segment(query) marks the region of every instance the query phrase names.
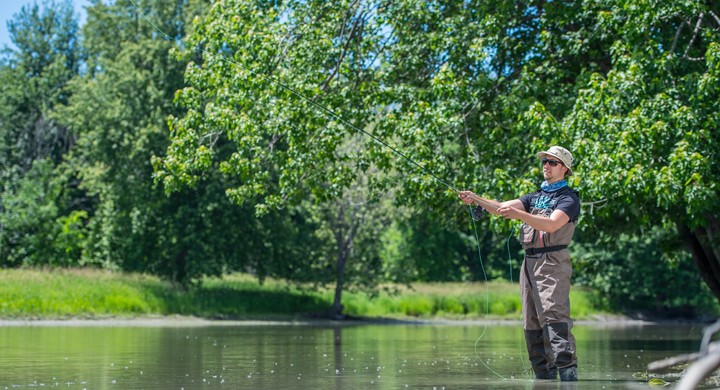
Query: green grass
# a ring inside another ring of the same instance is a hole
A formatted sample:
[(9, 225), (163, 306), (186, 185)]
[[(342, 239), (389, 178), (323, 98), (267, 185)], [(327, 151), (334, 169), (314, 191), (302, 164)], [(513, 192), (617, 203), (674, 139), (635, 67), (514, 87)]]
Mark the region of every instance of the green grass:
[[(521, 319), (521, 304), (519, 286), (505, 281), (494, 281), (489, 283), (455, 283), (421, 284), (414, 285), (412, 289), (400, 289), (400, 293), (394, 297), (384, 294), (372, 299), (363, 294), (344, 294), (344, 303), (347, 313), (360, 316), (387, 316), (395, 318), (433, 318), (456, 319), (502, 319), (517, 320)], [(573, 319), (586, 319), (603, 313), (597, 304), (594, 292), (586, 289), (574, 288), (571, 293), (571, 307)]]
[[(92, 270), (6, 270), (0, 270), (0, 318), (11, 319), (98, 318), (182, 315), (210, 318), (228, 318), (241, 319), (274, 318), (283, 319), (301, 317), (310, 313), (319, 313), (330, 307), (333, 290), (305, 291), (278, 280), (268, 280), (261, 285), (250, 275), (238, 274), (204, 280), (201, 286), (183, 292), (152, 276)], [(343, 301), (346, 315), (406, 319), (485, 319), (521, 319), (519, 286), (505, 282), (486, 283), (463, 283), (417, 284), (411, 289), (393, 286), (399, 293), (393, 294), (382, 293), (375, 298), (363, 293), (343, 293)], [(588, 318), (600, 312), (593, 302), (597, 301), (591, 291), (574, 289), (571, 296), (573, 315), (576, 319)]]

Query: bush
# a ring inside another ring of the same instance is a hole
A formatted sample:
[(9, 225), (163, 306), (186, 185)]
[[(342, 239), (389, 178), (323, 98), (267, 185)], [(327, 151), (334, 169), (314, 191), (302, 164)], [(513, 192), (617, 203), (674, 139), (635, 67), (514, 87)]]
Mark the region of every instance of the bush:
[[(575, 272), (574, 281), (577, 286), (587, 286), (598, 292), (597, 301), (590, 304), (625, 312), (643, 311), (664, 316), (677, 315), (692, 317), (702, 313), (718, 313), (717, 303), (702, 281), (689, 253), (685, 249), (674, 229), (655, 227), (640, 235), (619, 234), (615, 235), (600, 233), (597, 239), (591, 242), (580, 240), (571, 246)], [(582, 302), (580, 296), (574, 296), (573, 305)]]

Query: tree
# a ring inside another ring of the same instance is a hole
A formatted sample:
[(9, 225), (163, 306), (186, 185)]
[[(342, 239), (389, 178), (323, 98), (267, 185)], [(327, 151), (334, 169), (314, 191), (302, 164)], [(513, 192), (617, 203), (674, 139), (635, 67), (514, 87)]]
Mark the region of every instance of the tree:
[[(216, 182), (218, 175), (208, 175), (201, 187), (178, 192), (173, 197), (166, 197), (162, 188), (153, 182), (152, 156), (163, 154), (167, 144), (167, 116), (183, 111), (172, 104), (174, 92), (183, 86), (182, 75), (185, 63), (171, 54), (177, 39), (183, 38), (186, 15), (202, 8), (202, 3), (167, 1), (138, 2), (118, 1), (108, 6), (99, 2), (88, 9), (88, 20), (84, 30), (89, 58), (87, 75), (72, 82), (73, 95), (67, 105), (57, 108), (55, 115), (77, 134), (77, 142), (63, 167), (79, 182), (78, 202), (87, 205), (90, 217), (87, 224), (87, 237), (83, 244), (82, 264), (157, 274), (185, 288), (204, 275), (218, 275), (228, 270), (243, 268), (248, 262), (241, 235), (255, 227), (253, 221), (248, 221), (246, 209), (229, 207), (229, 202)], [(159, 34), (153, 25), (140, 21), (145, 16), (157, 17), (164, 34)]]
[[(218, 171), (231, 179), (234, 184), (226, 193), (239, 204), (254, 204), (258, 216), (264, 216), (274, 208), (299, 203), (311, 193), (314, 201), (327, 206), (317, 209), (333, 221), (325, 221), (333, 232), (337, 253), (337, 268), (340, 276), (358, 230), (357, 222), (339, 205), (330, 207), (370, 164), (358, 149), (362, 143), (348, 143), (354, 132), (364, 131), (346, 123), (359, 123), (375, 115), (377, 107), (370, 105), (363, 94), (372, 93), (375, 66), (367, 59), (380, 53), (379, 39), (365, 38), (379, 33), (373, 17), (376, 5), (368, 6), (357, 1), (344, 3), (304, 2), (271, 3), (258, 1), (230, 1), (216, 4), (205, 18), (198, 21), (194, 33), (188, 40), (187, 56), (194, 57), (198, 46), (203, 54), (201, 62), (191, 61), (185, 75), (188, 86), (178, 93), (177, 101), (189, 110), (186, 114), (171, 120), (172, 142), (164, 158), (158, 160), (157, 175), (167, 189), (173, 191), (184, 185), (196, 185), (207, 172)], [(340, 113), (341, 123), (318, 108), (318, 104)], [(294, 72), (301, 69), (305, 77), (297, 78)], [(230, 153), (224, 153), (228, 145), (233, 149)]]
[(65, 103), (68, 97), (66, 84), (77, 73), (81, 62), (79, 45), (77, 38), (78, 26), (73, 14), (72, 4), (67, 0), (60, 3), (46, 2), (42, 10), (37, 4), (26, 6), (8, 22), (8, 29), (16, 50), (4, 49), (5, 56), (0, 73), (2, 83), (0, 97), (0, 163), (5, 167), (3, 175), (5, 179), (12, 171), (21, 174), (29, 169), (34, 161), (49, 158), (56, 164), (60, 162), (62, 154), (68, 151), (73, 141), (66, 129), (50, 119), (48, 115), (55, 105)]
[[(319, 268), (326, 270), (325, 282), (335, 282), (332, 307), (324, 314), (332, 318), (343, 318), (342, 292), (346, 290), (362, 290), (371, 294), (377, 293), (379, 284), (388, 274), (392, 276), (405, 274), (408, 270), (389, 270), (384, 267), (378, 248), (381, 235), (390, 223), (402, 213), (393, 203), (392, 195), (385, 194), (381, 196), (369, 193), (367, 186), (367, 176), (362, 176), (354, 185), (344, 191), (343, 196), (335, 200), (307, 206), (314, 214), (318, 220), (316, 235), (328, 243), (320, 255), (309, 259), (315, 269)], [(315, 280), (319, 280), (315, 274)]]
[(674, 226), (688, 246), (700, 274), (716, 297), (720, 299), (720, 266), (717, 213), (720, 204), (718, 186), (718, 153), (720, 149), (718, 125), (718, 84), (720, 73), (720, 20), (717, 16), (717, 5), (706, 5), (699, 2), (682, 2), (651, 6), (632, 5), (617, 9), (610, 15), (600, 15), (606, 31), (616, 37), (611, 50), (613, 69), (605, 75), (593, 74), (588, 82), (582, 86), (574, 106), (559, 123), (539, 105), (528, 111), (528, 125), (545, 130), (566, 138), (579, 155), (594, 157), (584, 161), (577, 169), (585, 195), (595, 199), (606, 199), (609, 206), (597, 211), (592, 220), (606, 228), (640, 233), (649, 226)]
[(71, 263), (79, 257), (76, 243), (71, 242), (80, 232), (84, 214), (79, 210), (73, 210), (68, 197), (69, 185), (63, 181), (59, 170), (55, 170), (74, 143), (74, 137), (65, 126), (52, 118), (51, 112), (56, 106), (65, 103), (69, 97), (67, 82), (78, 73), (81, 61), (77, 33), (78, 27), (70, 1), (59, 3), (45, 2), (43, 9), (36, 4), (25, 6), (8, 23), (8, 30), (16, 49), (5, 48), (0, 67), (0, 187), (0, 263), (13, 266), (47, 264), (64, 265)]
[[(573, 246), (573, 260), (574, 270), (577, 274), (575, 282), (592, 288), (596, 291), (603, 306), (616, 311), (623, 311), (633, 314), (637, 313), (661, 315), (666, 318), (708, 318), (712, 316), (714, 297), (703, 283), (701, 278), (681, 237), (676, 230), (658, 225), (646, 228), (640, 235), (634, 232), (618, 232), (613, 230), (589, 232), (581, 232), (579, 239)], [(581, 237), (588, 234), (592, 239)]]
[(70, 210), (67, 183), (64, 176), (59, 174), (52, 161), (46, 159), (35, 161), (29, 170), (19, 179), (14, 181), (2, 194), (0, 198), (0, 222), (0, 265), (12, 267), (27, 266), (69, 266), (78, 264), (82, 248), (81, 244), (84, 239), (84, 223), (88, 215), (84, 210)]
[(0, 145), (2, 164), (7, 167), (17, 166), (21, 172), (28, 170), (34, 160), (50, 158), (58, 165), (62, 154), (68, 151), (73, 140), (64, 128), (48, 118), (48, 113), (56, 105), (67, 101), (68, 95), (64, 85), (78, 72), (81, 61), (79, 44), (77, 40), (78, 26), (70, 0), (57, 3), (45, 2), (42, 10), (37, 4), (25, 6), (7, 23), (11, 40), (16, 46), (15, 50), (5, 49), (6, 54), (2, 89), (3, 109), (0, 113), (0, 128), (3, 132)]
[[(497, 3), (487, 8), (480, 7), (467, 19), (463, 10), (432, 3), (424, 8), (402, 2), (406, 9), (394, 19), (405, 29), (418, 25), (407, 34), (407, 54), (397, 59), (397, 64), (412, 64), (413, 53), (432, 53), (422, 63), (437, 64), (425, 72), (391, 72), (395, 75), (413, 75), (388, 83), (407, 92), (410, 84), (425, 80), (426, 84), (402, 95), (407, 112), (398, 112), (392, 130), (419, 128), (425, 130), (421, 138), (407, 145), (411, 155), (434, 159), (426, 166), (438, 166), (435, 172), (444, 172), (440, 162), (458, 162), (441, 177), (457, 177), (453, 181), (504, 200), (536, 188), (540, 167), (526, 169), (536, 152), (552, 144), (568, 145), (579, 158), (573, 185), (579, 188), (588, 205), (581, 226), (591, 233), (603, 229), (641, 234), (646, 227), (675, 224), (689, 245), (701, 275), (718, 298), (717, 272), (717, 216), (717, 143), (716, 48), (719, 22), (717, 4), (691, 1), (667, 3), (630, 1), (611, 4), (592, 2), (567, 2)], [(476, 67), (456, 53), (453, 34), (440, 38), (438, 25), (463, 37), (462, 30), (454, 21), (463, 20), (457, 24), (482, 26), (474, 36), (479, 42), (458, 53), (485, 53), (487, 61)], [(418, 200), (412, 193), (431, 194), (421, 181), (410, 181), (405, 199)], [(492, 220), (487, 224), (497, 233), (509, 230), (505, 221)], [(461, 147), (448, 145), (447, 138), (472, 141)], [(476, 96), (468, 95), (463, 84), (478, 85)], [(472, 102), (465, 107), (453, 103), (456, 97)], [(478, 68), (481, 74), (468, 77), (462, 74)], [(431, 197), (428, 202), (441, 205), (440, 197)], [(462, 112), (461, 121), (448, 113)], [(444, 18), (430, 18), (434, 10)], [(444, 129), (439, 134), (427, 129)]]

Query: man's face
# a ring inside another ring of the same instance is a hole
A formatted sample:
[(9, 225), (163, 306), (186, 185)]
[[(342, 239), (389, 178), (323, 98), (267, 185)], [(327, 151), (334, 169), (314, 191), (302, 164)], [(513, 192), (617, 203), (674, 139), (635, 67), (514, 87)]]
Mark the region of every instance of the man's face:
[(541, 160), (542, 162), (544, 179), (549, 183), (553, 183), (561, 180), (564, 178), (566, 169), (562, 162), (557, 159), (553, 157), (546, 157)]

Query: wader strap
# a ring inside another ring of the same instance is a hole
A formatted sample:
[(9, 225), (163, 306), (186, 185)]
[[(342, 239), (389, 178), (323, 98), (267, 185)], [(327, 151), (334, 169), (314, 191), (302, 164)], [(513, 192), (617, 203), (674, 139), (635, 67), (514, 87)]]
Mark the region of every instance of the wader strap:
[(565, 249), (569, 246), (565, 245), (555, 245), (557, 246), (552, 246), (537, 248), (530, 248), (525, 250), (525, 254), (528, 255), (542, 254), (543, 253), (558, 251)]

